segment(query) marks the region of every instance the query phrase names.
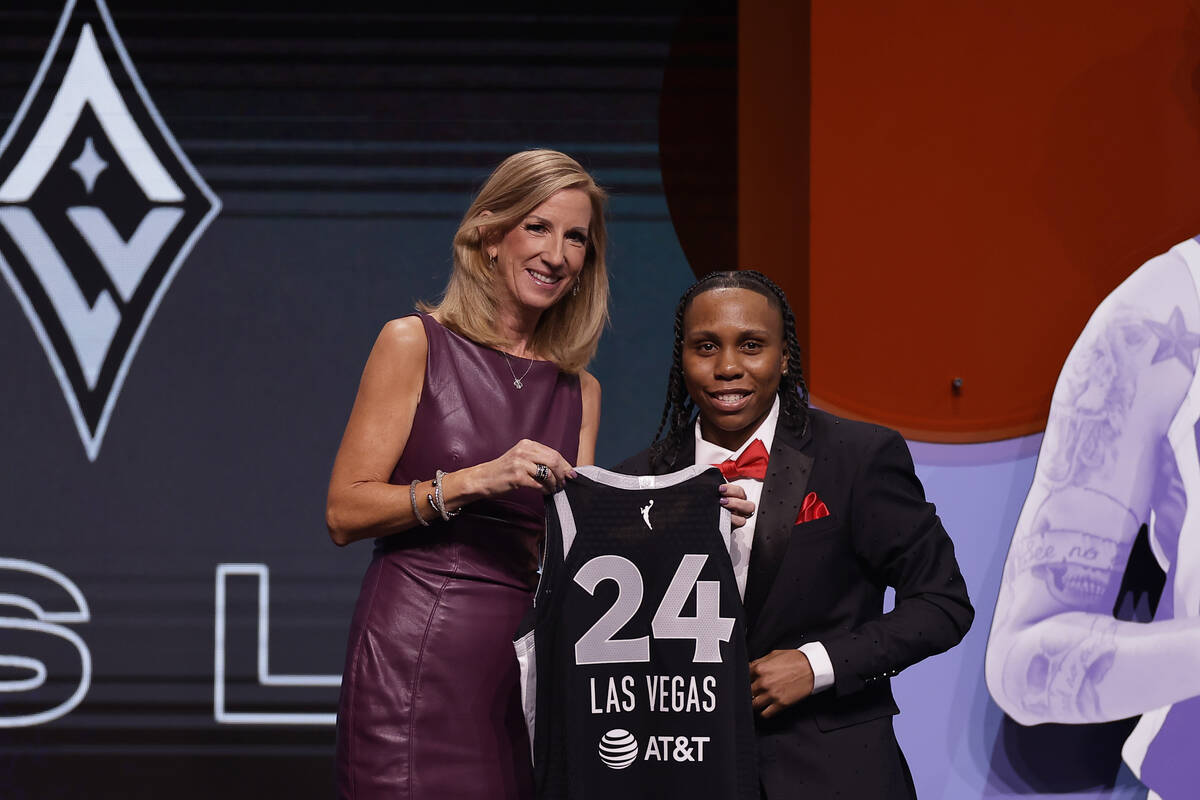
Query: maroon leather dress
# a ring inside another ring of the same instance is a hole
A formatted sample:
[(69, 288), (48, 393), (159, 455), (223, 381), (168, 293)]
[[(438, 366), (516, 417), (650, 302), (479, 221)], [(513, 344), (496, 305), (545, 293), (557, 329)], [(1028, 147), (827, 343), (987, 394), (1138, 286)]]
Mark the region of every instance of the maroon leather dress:
[[(536, 587), (539, 542), (544, 532), (543, 494), (536, 490), (518, 490), (496, 499), (471, 503), (456, 517), (379, 539), (361, 588), (351, 626), (337, 721), (337, 770), (339, 796), (345, 800), (415, 800), (457, 798), (531, 798), (533, 794), (529, 747), (520, 700), (517, 663), (511, 641)], [(460, 336), (421, 314), (429, 346), (424, 385), (406, 446), (390, 481), (406, 487), (413, 479), (430, 480), (436, 469), (451, 471), (494, 459), (525, 437), (558, 450), (570, 464), (576, 461), (582, 412), (579, 378), (561, 373), (553, 363), (509, 358), (523, 388), (518, 389), (503, 355)]]

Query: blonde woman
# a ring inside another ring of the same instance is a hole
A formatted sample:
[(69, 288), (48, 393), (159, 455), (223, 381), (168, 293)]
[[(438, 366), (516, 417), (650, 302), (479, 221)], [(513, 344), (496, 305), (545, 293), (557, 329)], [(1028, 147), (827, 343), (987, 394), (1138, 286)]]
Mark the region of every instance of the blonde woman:
[(585, 370), (607, 319), (609, 289), (605, 261), (604, 193), (575, 160), (555, 151), (533, 150), (512, 155), (495, 169), (466, 213), (455, 237), (453, 272), (440, 304), (385, 324), (366, 363), (354, 406), (332, 471), (327, 507), (329, 534), (339, 546), (367, 537), (377, 540), (352, 621), (338, 716), (337, 771), (341, 798), (530, 798), (533, 794), (529, 746), (520, 704), (517, 667), (511, 640), (536, 584), (538, 543), (543, 533), (543, 493), (552, 492), (574, 475), (572, 464), (592, 464), (599, 420), (600, 386)]

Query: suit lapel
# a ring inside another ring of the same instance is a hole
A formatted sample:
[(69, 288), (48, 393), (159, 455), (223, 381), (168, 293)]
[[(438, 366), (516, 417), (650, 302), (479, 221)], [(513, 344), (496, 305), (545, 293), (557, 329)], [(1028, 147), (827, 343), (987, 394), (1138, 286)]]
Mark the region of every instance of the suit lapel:
[(776, 431), (759, 505), (748, 570), (747, 581), (743, 605), (748, 632), (753, 631), (762, 608), (773, 584), (788, 544), (793, 526), (806, 493), (814, 458), (807, 452), (811, 434), (798, 437), (780, 424)]

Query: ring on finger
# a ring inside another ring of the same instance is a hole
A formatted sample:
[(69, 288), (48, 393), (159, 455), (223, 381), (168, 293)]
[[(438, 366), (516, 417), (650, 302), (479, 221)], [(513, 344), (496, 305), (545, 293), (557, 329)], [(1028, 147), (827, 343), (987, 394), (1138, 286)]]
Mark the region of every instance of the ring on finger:
[(549, 468), (546, 464), (536, 463), (535, 465), (536, 469), (534, 477), (537, 482), (541, 483), (545, 483), (549, 475)]

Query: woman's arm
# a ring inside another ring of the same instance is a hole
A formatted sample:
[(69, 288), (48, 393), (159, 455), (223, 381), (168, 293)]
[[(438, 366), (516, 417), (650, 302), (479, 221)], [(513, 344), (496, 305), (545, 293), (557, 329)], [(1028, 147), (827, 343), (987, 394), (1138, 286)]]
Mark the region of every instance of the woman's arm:
[(986, 679), (992, 697), (1014, 720), (1027, 725), (1046, 722), (1081, 723), (1120, 719), (1200, 694), (1200, 618), (1188, 617), (1145, 623), (1118, 621), (1112, 611), (1138, 528), (1148, 520), (1166, 432), (1192, 382), (1200, 322), (1195, 288), (1179, 256), (1168, 254), (1146, 264), (1100, 305), (1067, 359), (1057, 385), (1033, 483), (1027, 497), (1011, 543), (987, 648)]
[[(406, 444), (422, 389), (428, 347), (422, 323), (416, 316), (389, 321), (379, 334), (364, 368), (357, 394), (333, 467), (327, 499), (326, 520), (331, 539), (340, 546), (359, 539), (407, 529), (418, 524), (410, 504), (408, 487), (389, 485), (388, 480)], [(437, 515), (424, 501), (428, 488), (419, 485), (418, 499), (427, 520)]]
[[(326, 520), (331, 539), (338, 545), (406, 530), (419, 525), (412, 506), (409, 487), (393, 485), (388, 482), (408, 440), (423, 385), (428, 346), (421, 320), (415, 316), (387, 322), (373, 347), (361, 379), (358, 393), (333, 467), (327, 499)], [(451, 512), (473, 501), (523, 487), (555, 490), (572, 474), (570, 466), (556, 451), (537, 442), (522, 440), (497, 459), (446, 474), (442, 481), (444, 505)], [(426, 497), (433, 493), (432, 474), (416, 486), (418, 513), (429, 523), (441, 521)], [(551, 471), (544, 485), (533, 478), (538, 463), (546, 464)]]
[(595, 446), (597, 441), (600, 416), (601, 387), (597, 379), (588, 372), (584, 371), (580, 373), (582, 401), (582, 421), (579, 438), (577, 466), (590, 465), (595, 464)]

